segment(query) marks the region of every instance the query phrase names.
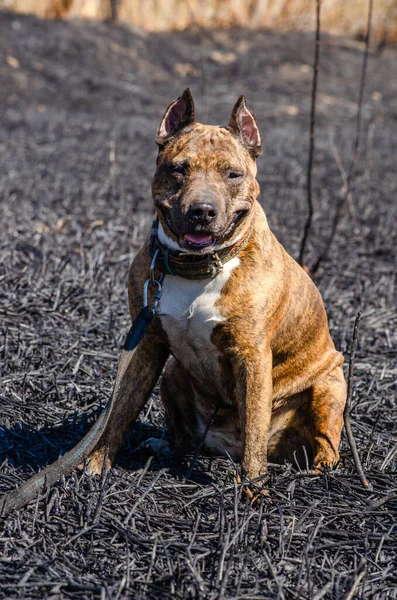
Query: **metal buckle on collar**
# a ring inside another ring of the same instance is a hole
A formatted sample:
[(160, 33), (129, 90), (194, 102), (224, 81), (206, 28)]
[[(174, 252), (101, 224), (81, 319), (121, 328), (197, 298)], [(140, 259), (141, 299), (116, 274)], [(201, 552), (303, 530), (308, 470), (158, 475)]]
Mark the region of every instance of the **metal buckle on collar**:
[(217, 252), (214, 252), (212, 256), (212, 263), (210, 267), (211, 269), (211, 276), (214, 277), (223, 269), (223, 264)]

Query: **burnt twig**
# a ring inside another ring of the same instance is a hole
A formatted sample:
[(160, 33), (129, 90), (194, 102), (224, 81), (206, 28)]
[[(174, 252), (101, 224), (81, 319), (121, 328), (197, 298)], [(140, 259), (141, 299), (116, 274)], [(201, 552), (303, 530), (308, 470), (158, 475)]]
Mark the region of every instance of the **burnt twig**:
[(367, 562), (365, 558), (362, 558), (357, 568), (356, 572), (355, 577), (352, 581), (349, 589), (344, 596), (343, 600), (351, 600), (354, 596), (359, 586), (361, 581), (365, 577), (366, 573)]
[(311, 228), (313, 213), (312, 188), (312, 174), (315, 145), (315, 123), (316, 109), (317, 83), (319, 67), (320, 45), (320, 18), (321, 0), (316, 0), (316, 22), (315, 45), (312, 86), (311, 99), (310, 128), (310, 133), (309, 154), (307, 170), (307, 192), (308, 214), (304, 229), (304, 233), (302, 238), (298, 261), (301, 266), (304, 266), (303, 261), (307, 241)]
[(186, 5), (194, 25), (199, 35), (200, 40), (199, 43), (198, 48), (200, 59), (201, 80), (202, 96), (204, 108), (203, 109), (204, 121), (208, 120), (209, 100), (209, 91), (208, 68), (205, 45), (206, 38), (212, 40), (208, 32), (199, 22), (193, 9), (191, 2), (189, 0)]
[(315, 263), (312, 268), (312, 272), (316, 273), (321, 263), (328, 258), (329, 252), (340, 221), (344, 213), (346, 205), (350, 197), (352, 185), (354, 181), (357, 166), (360, 155), (361, 147), (362, 119), (362, 107), (365, 87), (369, 50), (370, 39), (372, 20), (373, 0), (369, 0), (368, 9), (367, 26), (365, 40), (365, 48), (363, 56), (359, 94), (357, 103), (356, 126), (356, 134), (353, 153), (348, 172), (345, 188), (345, 192), (339, 201), (334, 217), (331, 228), (331, 232), (328, 239), (324, 250)]
[(355, 356), (359, 326), (361, 315), (358, 311), (355, 321), (352, 340), (351, 340), (347, 392), (347, 397), (344, 412), (344, 422), (346, 434), (353, 457), (354, 463), (361, 482), (364, 487), (368, 489), (372, 487), (367, 480), (363, 469), (352, 430), (350, 420), (350, 414), (352, 395), (354, 370)]

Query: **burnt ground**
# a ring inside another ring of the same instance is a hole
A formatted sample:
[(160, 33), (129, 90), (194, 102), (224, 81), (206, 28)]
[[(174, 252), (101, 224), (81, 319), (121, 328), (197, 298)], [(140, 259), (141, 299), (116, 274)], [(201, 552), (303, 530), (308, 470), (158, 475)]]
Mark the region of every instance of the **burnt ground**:
[[(155, 131), (166, 105), (189, 84), (196, 98), (199, 120), (225, 124), (236, 97), (244, 91), (263, 132), (264, 152), (258, 163), (261, 198), (273, 229), (291, 254), (296, 256), (306, 214), (305, 187), (311, 83), (312, 34), (235, 30), (223, 32), (149, 34), (105, 24), (42, 21), (35, 18), (0, 14), (0, 159), (0, 398), (0, 490), (7, 491), (76, 443), (91, 425), (112, 390), (119, 349), (129, 323), (126, 289), (127, 268), (151, 224), (150, 181), (155, 165)], [(395, 249), (396, 245), (397, 51), (388, 48), (380, 55), (371, 54), (363, 111), (362, 149), (349, 209), (343, 219), (329, 261), (323, 264), (316, 280), (324, 297), (334, 341), (346, 357), (356, 312), (362, 311), (352, 411), (353, 430), (373, 492), (361, 489), (345, 438), (342, 444), (342, 469), (312, 478), (288, 466), (270, 469), (271, 500), (257, 509), (246, 505), (230, 475), (233, 467), (227, 459), (200, 458), (191, 482), (183, 482), (187, 464), (163, 464), (142, 455), (137, 446), (148, 437), (164, 435), (162, 410), (156, 392), (127, 441), (114, 469), (101, 482), (76, 473), (1, 524), (0, 596), (32, 598), (397, 598), (397, 499), (397, 453)], [(321, 50), (314, 186), (315, 218), (307, 258), (311, 264), (322, 248), (343, 183), (339, 164), (348, 167), (355, 133), (356, 104), (363, 46), (349, 40), (326, 37)]]

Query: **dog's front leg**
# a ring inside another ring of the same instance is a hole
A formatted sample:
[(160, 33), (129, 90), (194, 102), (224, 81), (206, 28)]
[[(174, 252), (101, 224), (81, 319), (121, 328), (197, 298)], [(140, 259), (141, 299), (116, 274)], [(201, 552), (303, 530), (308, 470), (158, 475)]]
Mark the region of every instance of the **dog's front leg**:
[(242, 434), (243, 438), (243, 453), (242, 470), (244, 475), (250, 480), (254, 479), (267, 472), (267, 455), (268, 437), (271, 418), (272, 400), (272, 357), (270, 349), (253, 352), (240, 363), (239, 374), (237, 384), (237, 390)]
[(169, 354), (168, 347), (160, 341), (157, 336), (152, 336), (151, 329), (140, 343), (133, 356), (122, 381), (117, 401), (112, 411), (108, 422), (97, 447), (92, 454), (89, 461), (89, 471), (93, 474), (101, 473), (106, 454), (108, 458), (108, 466), (111, 466), (115, 456), (122, 445), (125, 436), (147, 401), (160, 375)]

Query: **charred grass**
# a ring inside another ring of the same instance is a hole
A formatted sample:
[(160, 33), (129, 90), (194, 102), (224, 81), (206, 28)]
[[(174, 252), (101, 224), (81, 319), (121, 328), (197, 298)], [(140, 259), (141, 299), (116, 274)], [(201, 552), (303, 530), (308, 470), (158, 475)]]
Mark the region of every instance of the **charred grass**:
[[(312, 48), (312, 35), (241, 30), (147, 34), (111, 25), (52, 22), (1, 13), (0, 242), (0, 491), (6, 492), (75, 444), (91, 425), (111, 392), (119, 349), (129, 322), (126, 291), (127, 268), (151, 224), (150, 180), (155, 164), (155, 129), (167, 104), (189, 84), (196, 98), (199, 120), (225, 123), (235, 99), (243, 91), (264, 135), (264, 154), (259, 162), (260, 195), (271, 225), (290, 253), (296, 256), (306, 214), (305, 191)], [(363, 112), (363, 144), (351, 198), (329, 258), (315, 278), (324, 297), (334, 341), (346, 357), (356, 312), (362, 312), (353, 398), (352, 423), (362, 461), (373, 491), (362, 490), (344, 438), (341, 470), (310, 477), (288, 465), (271, 469), (268, 481), (270, 499), (253, 508), (241, 500), (230, 460), (200, 457), (190, 481), (183, 480), (190, 458), (184, 463), (162, 463), (141, 454), (139, 444), (150, 436), (164, 436), (164, 416), (156, 391), (128, 439), (113, 470), (98, 480), (76, 473), (43, 492), (38, 501), (3, 521), (0, 533), (0, 596), (6, 598), (396, 598), (397, 427), (396, 268), (396, 151), (397, 147), (396, 52), (391, 49), (370, 58)], [(348, 164), (352, 149), (362, 49), (341, 38), (327, 38), (323, 41), (319, 85), (317, 146), (314, 171), (314, 230), (308, 246), (309, 261), (314, 261), (329, 230), (336, 200), (343, 191), (343, 166)]]

